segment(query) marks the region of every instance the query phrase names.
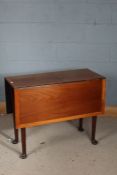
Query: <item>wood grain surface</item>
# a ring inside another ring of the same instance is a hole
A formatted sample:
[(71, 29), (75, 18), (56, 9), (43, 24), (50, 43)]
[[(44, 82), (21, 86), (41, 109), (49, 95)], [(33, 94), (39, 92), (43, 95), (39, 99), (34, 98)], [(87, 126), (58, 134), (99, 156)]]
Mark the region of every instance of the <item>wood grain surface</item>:
[(70, 120), (81, 118), (92, 116), (96, 116), (104, 113), (105, 107), (106, 85), (106, 81), (104, 77), (88, 69), (79, 69), (77, 70), (72, 70), (55, 72), (43, 73), (28, 75), (14, 76), (5, 78), (6, 103), (7, 111), (8, 113), (13, 112), (15, 119), (15, 124), (17, 128), (24, 128), (44, 124), (61, 121)]
[(38, 86), (46, 85), (57, 84), (73, 82), (85, 81), (97, 79), (104, 79), (106, 78), (88, 69), (79, 69), (77, 70), (60, 71), (56, 72), (43, 73), (28, 75), (24, 75), (18, 76), (6, 77), (6, 79), (12, 87), (17, 88), (22, 88)]
[[(29, 125), (33, 124), (38, 125), (40, 121), (41, 122), (44, 123), (44, 120), (47, 124), (49, 120), (56, 120), (61, 118), (62, 119), (66, 120), (66, 117), (74, 116), (80, 115), (81, 118), (82, 114), (85, 118), (85, 115), (89, 114), (94, 115), (98, 113), (103, 113), (105, 104), (103, 93), (103, 80), (99, 79), (101, 80), (96, 80), (86, 81), (74, 83), (68, 83), (56, 85), (49, 85), (37, 87), (23, 89), (19, 89), (15, 90), (15, 104), (16, 120), (16, 124), (18, 128), (24, 126), (22, 127), (27, 127), (27, 123)], [(72, 117), (70, 118), (73, 119)]]

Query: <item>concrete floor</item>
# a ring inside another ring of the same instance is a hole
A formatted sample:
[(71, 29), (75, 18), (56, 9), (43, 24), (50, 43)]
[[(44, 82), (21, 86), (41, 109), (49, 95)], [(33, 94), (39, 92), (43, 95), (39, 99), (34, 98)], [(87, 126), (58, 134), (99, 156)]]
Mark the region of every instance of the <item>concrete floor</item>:
[(10, 139), (8, 139), (13, 137), (12, 116), (7, 116), (3, 117), (0, 117), (0, 175), (61, 175), (105, 175), (103, 174), (110, 175), (117, 175), (117, 118), (107, 117), (102, 117), (98, 118), (97, 133), (97, 139), (100, 143), (96, 146), (92, 145), (89, 140), (90, 132), (90, 119), (85, 119), (84, 125), (85, 131), (81, 133), (77, 131), (77, 121), (59, 123), (46, 125), (27, 129), (27, 144), (28, 158), (24, 160), (20, 159), (19, 156), (21, 149), (21, 144), (14, 145), (10, 143)]

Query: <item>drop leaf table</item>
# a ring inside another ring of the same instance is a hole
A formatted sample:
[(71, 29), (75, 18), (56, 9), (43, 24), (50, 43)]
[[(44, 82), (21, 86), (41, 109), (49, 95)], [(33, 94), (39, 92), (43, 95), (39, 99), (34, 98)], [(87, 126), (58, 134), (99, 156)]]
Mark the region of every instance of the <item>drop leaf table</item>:
[(97, 115), (103, 114), (105, 110), (105, 98), (106, 82), (106, 78), (88, 69), (79, 69), (77, 70), (71, 70), (55, 72), (43, 73), (26, 75), (7, 77), (5, 79), (5, 85), (6, 103), (7, 113), (13, 113), (13, 118), (15, 138), (13, 141), (14, 144), (18, 143), (18, 129), (21, 128), (21, 135), (22, 151), (21, 158), (27, 158), (26, 147), (26, 128), (41, 125), (57, 122), (70, 120), (79, 119), (79, 130), (83, 132), (83, 118), (88, 117), (92, 117), (92, 131), (91, 140), (92, 144), (98, 144), (95, 138), (96, 128), (96, 123)]

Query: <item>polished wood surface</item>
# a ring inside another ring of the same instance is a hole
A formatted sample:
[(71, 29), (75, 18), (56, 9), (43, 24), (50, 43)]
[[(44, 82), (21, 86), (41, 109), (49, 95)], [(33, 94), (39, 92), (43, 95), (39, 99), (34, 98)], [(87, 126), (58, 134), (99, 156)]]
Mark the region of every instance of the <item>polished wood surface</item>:
[(35, 125), (38, 125), (39, 121), (45, 121), (45, 123), (47, 123), (49, 119), (50, 120), (61, 118), (66, 118), (64, 117), (79, 115), (81, 116), (87, 114), (98, 112), (103, 112), (104, 104), (102, 90), (103, 81), (100, 79), (98, 80), (86, 81), (75, 83), (70, 83), (58, 85), (52, 85), (37, 87), (25, 89), (21, 89), (15, 90), (15, 97), (16, 97), (15, 101), (16, 107), (16, 124), (17, 128), (22, 127), (27, 127), (27, 124), (35, 123)]
[(14, 112), (15, 119), (14, 117), (16, 128), (29, 127), (38, 125), (45, 124), (52, 122), (62, 121), (76, 119), (80, 117), (85, 117), (100, 114), (104, 112), (105, 106), (105, 78), (102, 76), (88, 69), (81, 69), (79, 70), (75, 70), (46, 73), (37, 74), (21, 76), (17, 76), (9, 77), (5, 78), (7, 112)]
[(69, 83), (74, 82), (85, 81), (97, 79), (102, 79), (106, 78), (88, 69), (79, 69), (77, 70), (73, 70), (63, 71), (55, 72), (43, 73), (27, 75), (17, 76), (7, 77), (6, 79), (12, 87), (17, 88), (22, 88), (38, 86), (56, 84)]

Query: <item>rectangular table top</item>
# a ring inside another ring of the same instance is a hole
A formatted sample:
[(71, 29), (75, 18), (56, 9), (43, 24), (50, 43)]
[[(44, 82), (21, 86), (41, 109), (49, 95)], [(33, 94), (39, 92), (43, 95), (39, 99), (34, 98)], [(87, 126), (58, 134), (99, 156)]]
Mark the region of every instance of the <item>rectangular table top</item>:
[(6, 77), (5, 79), (10, 83), (13, 88), (22, 88), (38, 86), (48, 85), (55, 84), (59, 84), (73, 82), (85, 81), (89, 80), (100, 79), (104, 79), (106, 78), (88, 69), (78, 69), (76, 70), (59, 71), (57, 72), (42, 73), (34, 74), (24, 75), (16, 76)]

